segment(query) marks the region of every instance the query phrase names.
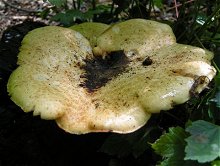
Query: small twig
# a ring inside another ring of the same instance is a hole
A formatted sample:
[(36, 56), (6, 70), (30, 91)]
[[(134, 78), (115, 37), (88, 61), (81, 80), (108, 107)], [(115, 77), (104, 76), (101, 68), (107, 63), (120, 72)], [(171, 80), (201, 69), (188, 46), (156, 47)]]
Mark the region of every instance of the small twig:
[(174, 5), (176, 13), (176, 18), (178, 18), (179, 14), (177, 4), (176, 0), (174, 0)]
[(195, 38), (203, 49), (205, 49), (205, 48), (201, 41), (197, 35), (196, 33), (194, 34)]
[(20, 8), (16, 6), (11, 4), (5, 0), (2, 0), (5, 5), (18, 10), (30, 13), (37, 13), (41, 11), (38, 10), (32, 10)]
[[(183, 4), (175, 4), (174, 6), (167, 9), (166, 12), (170, 11), (171, 10), (175, 9), (183, 5)], [(196, 0), (190, 0), (184, 3), (185, 4), (187, 4), (192, 2)]]
[(212, 60), (212, 62), (218, 73), (220, 73), (220, 70), (215, 62)]

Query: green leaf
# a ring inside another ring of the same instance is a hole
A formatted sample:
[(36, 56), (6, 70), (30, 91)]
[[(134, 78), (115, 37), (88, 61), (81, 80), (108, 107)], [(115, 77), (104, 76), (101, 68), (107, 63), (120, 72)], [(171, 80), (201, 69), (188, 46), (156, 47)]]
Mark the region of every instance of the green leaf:
[(201, 25), (203, 25), (207, 20), (207, 16), (205, 14), (201, 13), (197, 16), (196, 21), (197, 23)]
[(47, 19), (45, 18), (49, 15), (50, 11), (50, 10), (51, 9), (47, 8), (41, 12), (40, 13), (40, 17), (44, 19)]
[(187, 131), (192, 135), (186, 139), (187, 145), (185, 149), (186, 155), (184, 159), (187, 160), (196, 160), (200, 163), (202, 163), (209, 162), (214, 160), (218, 157), (220, 157), (220, 126), (215, 125), (211, 123), (202, 120), (198, 120), (198, 121), (193, 122), (191, 126), (190, 126), (185, 130)]
[(168, 133), (167, 133), (163, 135), (153, 144), (152, 143), (152, 148), (154, 149), (156, 153), (164, 157), (166, 159), (159, 165), (164, 166), (171, 166), (182, 165), (180, 166), (186, 165), (186, 161), (183, 160), (184, 156), (184, 150), (186, 143), (184, 140), (188, 136), (186, 132), (180, 127), (176, 127), (174, 128), (170, 128)]
[(163, 135), (153, 144), (152, 143), (152, 148), (154, 149), (156, 153), (162, 156), (164, 160), (158, 165), (163, 166), (179, 166), (177, 165), (184, 166), (206, 166), (206, 164), (201, 164), (195, 161), (189, 160), (184, 160), (185, 154), (184, 150), (186, 145), (185, 138), (189, 137), (188, 136), (188, 135), (184, 130), (184, 129), (180, 127), (176, 127), (174, 128), (170, 128), (168, 133), (167, 133)]
[(182, 154), (180, 155), (182, 156), (178, 155), (178, 154), (171, 157), (161, 162), (159, 166), (209, 166), (211, 165), (205, 164), (200, 164), (197, 162), (188, 160), (186, 161), (183, 160), (183, 157), (184, 153)]
[(65, 13), (59, 13), (57, 14), (51, 18), (51, 20), (56, 21), (58, 21), (62, 24), (66, 26), (72, 25), (70, 24), (73, 23), (74, 19), (72, 15), (69, 15)]
[(215, 98), (216, 104), (216, 106), (220, 108), (220, 89), (216, 94)]
[(68, 10), (64, 13), (60, 13), (56, 14), (53, 18), (52, 16), (52, 20), (57, 21), (58, 21), (62, 24), (66, 26), (67, 26), (71, 25), (74, 21), (74, 19), (77, 19), (84, 20), (84, 16), (82, 12), (78, 10)]
[(162, 0), (153, 0), (154, 5), (158, 7), (158, 8), (162, 8), (163, 7), (163, 3)]
[(176, 128), (171, 128), (169, 129), (169, 133), (167, 133), (163, 135), (153, 144), (152, 143), (152, 148), (154, 149), (156, 153), (164, 157), (169, 157), (173, 156), (173, 155), (184, 147), (186, 143), (185, 144), (184, 138), (188, 137), (184, 130), (180, 127), (174, 127)]
[(92, 19), (94, 15), (94, 14), (98, 14), (101, 11), (95, 10), (90, 10), (84, 13), (79, 10), (75, 9), (71, 9), (73, 10), (66, 10), (66, 12), (64, 13), (60, 13), (56, 14), (53, 18), (52, 16), (52, 20), (57, 21), (58, 21), (62, 24), (66, 26), (72, 25), (71, 24), (75, 21), (73, 20), (78, 19), (82, 21), (87, 21)]
[(54, 5), (59, 8), (60, 7), (64, 6), (66, 4), (66, 0), (47, 0), (53, 5)]
[(220, 166), (220, 160), (216, 160), (212, 162), (211, 165), (212, 166)]

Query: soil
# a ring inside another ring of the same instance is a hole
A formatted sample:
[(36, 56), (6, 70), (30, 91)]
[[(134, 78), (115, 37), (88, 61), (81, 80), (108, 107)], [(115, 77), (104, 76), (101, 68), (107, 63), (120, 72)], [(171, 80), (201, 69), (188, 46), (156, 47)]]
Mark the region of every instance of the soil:
[(29, 20), (36, 21), (34, 22), (39, 21), (48, 24), (57, 24), (48, 20), (50, 19), (42, 19), (40, 16), (39, 12), (45, 10), (45, 9), (50, 7), (50, 4), (45, 2), (42, 1), (44, 0), (1, 0), (0, 3), (0, 38), (1, 38), (3, 31), (12, 26), (23, 22), (28, 19)]

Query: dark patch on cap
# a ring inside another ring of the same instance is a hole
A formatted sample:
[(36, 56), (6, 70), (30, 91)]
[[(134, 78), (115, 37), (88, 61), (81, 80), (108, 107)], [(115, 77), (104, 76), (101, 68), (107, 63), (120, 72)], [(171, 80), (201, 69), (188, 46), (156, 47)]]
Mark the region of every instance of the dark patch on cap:
[(189, 92), (191, 97), (198, 97), (199, 94), (202, 87), (204, 87), (204, 85), (207, 85), (210, 81), (208, 77), (206, 76), (200, 76), (196, 79), (195, 79), (194, 83), (191, 88)]
[(86, 71), (86, 74), (80, 77), (86, 78), (85, 82), (84, 82), (79, 85), (85, 87), (88, 91), (89, 92), (93, 92), (99, 88), (105, 85), (108, 81), (122, 73), (126, 71), (126, 68), (130, 62), (128, 57), (125, 54), (123, 50), (119, 50), (121, 51), (115, 51), (108, 54), (104, 59), (101, 57), (96, 57), (93, 59), (86, 59), (84, 60), (86, 64), (83, 67), (82, 65), (82, 69)]
[(148, 66), (152, 64), (153, 63), (152, 59), (149, 58), (151, 57), (147, 57), (143, 62), (142, 65), (144, 66)]

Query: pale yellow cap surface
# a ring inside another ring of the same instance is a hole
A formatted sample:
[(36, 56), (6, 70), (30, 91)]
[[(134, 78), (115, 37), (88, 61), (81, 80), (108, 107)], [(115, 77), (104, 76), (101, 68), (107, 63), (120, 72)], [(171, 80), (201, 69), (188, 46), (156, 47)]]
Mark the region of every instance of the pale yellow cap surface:
[[(142, 23), (147, 29), (151, 28), (151, 32), (146, 31), (147, 35), (133, 31), (131, 32), (139, 34), (140, 41), (130, 36), (131, 33), (127, 34), (128, 40), (135, 40), (127, 43), (122, 42), (126, 36), (124, 31), (117, 32), (118, 37), (109, 33), (113, 31), (114, 26), (102, 33), (98, 40), (98, 46), (106, 52), (105, 56), (92, 55), (92, 49), (88, 40), (78, 32), (70, 29), (53, 26), (39, 28), (30, 32), (23, 40), (18, 57), (18, 62), (19, 66), (12, 74), (8, 82), (8, 91), (12, 100), (26, 112), (33, 111), (33, 115), (40, 115), (42, 119), (55, 119), (59, 127), (70, 133), (77, 134), (82, 134), (92, 132), (107, 132), (128, 133), (136, 130), (145, 125), (152, 113), (157, 113), (163, 110), (169, 110), (174, 106), (185, 102), (194, 94), (200, 93), (214, 77), (216, 72), (214, 68), (209, 64), (214, 55), (210, 52), (200, 48), (187, 45), (183, 45), (175, 43), (175, 38), (169, 26), (159, 23), (139, 19), (133, 21), (141, 23), (134, 26), (140, 25), (140, 29), (144, 29)], [(94, 89), (90, 90), (86, 84), (90, 78), (88, 73), (95, 72), (92, 76), (99, 78), (98, 74), (102, 74), (102, 78), (106, 78), (105, 74), (111, 70), (116, 72), (120, 69), (119, 73), (113, 76), (102, 85), (94, 86), (95, 82), (90, 82)], [(123, 49), (125, 54), (117, 54), (109, 55), (106, 53)], [(119, 28), (130, 25), (129, 21), (117, 25)], [(126, 63), (121, 63), (122, 59), (116, 56), (124, 56)], [(100, 64), (103, 65), (103, 71), (97, 72)], [(113, 46), (108, 44), (109, 36), (111, 41), (116, 44)], [(134, 54), (130, 54), (130, 49), (137, 50)], [(107, 37), (103, 38), (103, 33), (108, 33)], [(108, 61), (114, 56), (113, 61)], [(145, 41), (149, 41), (147, 45)]]

